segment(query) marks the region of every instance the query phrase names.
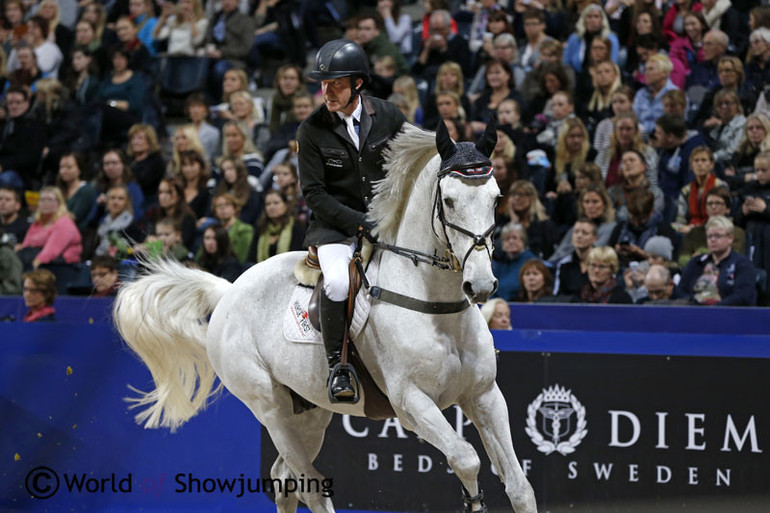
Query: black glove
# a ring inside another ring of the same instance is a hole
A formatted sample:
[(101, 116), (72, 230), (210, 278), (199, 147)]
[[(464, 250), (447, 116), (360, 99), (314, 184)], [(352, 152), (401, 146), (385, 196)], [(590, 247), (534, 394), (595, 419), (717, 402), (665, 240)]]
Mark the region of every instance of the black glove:
[(362, 224), (359, 227), (358, 234), (359, 238), (362, 237), (366, 238), (369, 242), (373, 244), (377, 242), (377, 237), (371, 232), (376, 226), (368, 220), (364, 220)]

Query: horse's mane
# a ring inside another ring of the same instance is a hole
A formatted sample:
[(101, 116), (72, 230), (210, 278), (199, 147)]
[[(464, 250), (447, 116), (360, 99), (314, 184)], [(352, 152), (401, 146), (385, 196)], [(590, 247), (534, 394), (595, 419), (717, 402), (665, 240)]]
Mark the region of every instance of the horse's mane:
[(412, 189), (418, 177), (429, 162), (437, 153), (435, 134), (418, 128), (410, 124), (405, 123), (401, 132), (392, 141), (384, 153), (385, 161), (384, 168), (387, 172), (386, 178), (376, 183), (374, 187), (375, 197), (369, 205), (368, 218), (377, 225), (376, 234), (385, 242), (393, 242), (404, 210)]

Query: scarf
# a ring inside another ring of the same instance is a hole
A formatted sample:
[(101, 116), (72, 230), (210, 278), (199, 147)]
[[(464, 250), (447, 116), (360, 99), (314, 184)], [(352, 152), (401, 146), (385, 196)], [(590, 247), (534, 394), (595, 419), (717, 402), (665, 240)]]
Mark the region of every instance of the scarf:
[(613, 276), (601, 287), (598, 290), (594, 290), (590, 282), (586, 283), (581, 291), (580, 296), (582, 302), (591, 303), (597, 303), (606, 304), (610, 297), (611, 293), (617, 286), (617, 279)]
[(55, 308), (52, 306), (46, 306), (36, 310), (31, 310), (26, 313), (24, 318), (24, 322), (35, 322), (46, 316), (55, 314)]
[(95, 255), (104, 255), (108, 253), (111, 243), (109, 235), (114, 232), (118, 232), (127, 228), (133, 222), (133, 215), (128, 211), (124, 211), (117, 216), (118, 217), (113, 219), (111, 215), (107, 214), (99, 225), (97, 231), (99, 243), (95, 251)]
[(690, 185), (689, 199), (688, 200), (689, 206), (690, 224), (697, 226), (704, 225), (708, 218), (705, 205), (706, 195), (715, 186), (716, 178), (714, 174), (710, 173), (702, 189), (698, 185), (697, 181), (693, 180)]
[[(282, 226), (270, 223), (266, 230), (259, 236), (257, 248), (257, 263), (267, 260), (272, 255), (284, 253), (289, 251), (292, 235), (294, 223), (293, 218), (290, 218), (286, 225)], [(270, 244), (270, 237), (278, 234), (278, 238), (274, 246)], [(275, 250), (271, 253), (271, 248)]]
[(272, 133), (277, 132), (282, 124), (295, 120), (292, 107), (292, 96), (285, 96), (279, 91), (273, 96), (269, 128)]

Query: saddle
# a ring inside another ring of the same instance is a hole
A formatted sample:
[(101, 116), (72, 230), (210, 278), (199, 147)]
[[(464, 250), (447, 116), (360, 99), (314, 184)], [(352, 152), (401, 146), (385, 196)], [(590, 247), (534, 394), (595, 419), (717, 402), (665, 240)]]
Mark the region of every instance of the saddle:
[[(371, 255), (372, 249), (370, 245), (365, 244), (360, 254), (356, 253), (349, 267), (349, 287), (348, 306), (346, 314), (346, 331), (342, 349), (342, 365), (350, 363), (356, 371), (354, 377), (364, 392), (364, 412), (367, 418), (378, 420), (395, 417), (396, 415), (387, 397), (377, 385), (361, 359), (359, 354), (350, 338), (350, 327), (354, 312), (357, 297), (363, 282), (361, 271)], [(295, 270), (295, 275), (303, 285), (314, 287), (308, 306), (308, 321), (317, 331), (321, 331), (319, 316), (320, 304), (320, 296), (323, 292), (323, 276), (320, 270), (316, 246), (311, 246), (305, 259), (299, 261)], [(292, 392), (295, 414), (308, 409), (309, 402)]]

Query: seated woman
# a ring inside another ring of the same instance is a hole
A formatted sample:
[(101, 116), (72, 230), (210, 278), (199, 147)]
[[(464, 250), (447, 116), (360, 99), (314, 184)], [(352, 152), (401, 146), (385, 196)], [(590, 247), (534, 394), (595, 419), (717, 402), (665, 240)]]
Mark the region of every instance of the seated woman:
[(201, 249), (195, 260), (204, 270), (214, 275), (234, 283), (244, 268), (235, 256), (232, 250), (228, 232), (225, 228), (218, 224), (208, 226), (204, 231)]
[[(592, 146), (599, 152), (605, 150), (611, 146), (611, 136), (614, 131), (614, 126), (615, 118), (624, 112), (633, 113), (633, 107), (634, 93), (633, 89), (625, 85), (620, 85), (612, 94), (610, 99), (611, 101), (612, 117), (608, 117), (600, 121), (596, 126)], [(641, 131), (641, 124), (639, 128)]]
[(182, 151), (179, 157), (181, 165), (180, 176), (184, 185), (184, 193), (185, 201), (194, 213), (199, 225), (201, 220), (205, 217), (210, 209), (210, 196), (207, 184), (210, 175), (207, 164), (204, 159), (201, 153), (191, 150)]
[(310, 215), (300, 189), (297, 167), (288, 160), (274, 166), (272, 170), (274, 177), (273, 188), (280, 191), (287, 199), (290, 209), (291, 215), (304, 223)]
[(524, 263), (519, 273), (520, 290), (518, 299), (522, 302), (533, 303), (540, 302), (540, 300), (549, 298), (553, 296), (553, 277), (551, 273), (542, 261), (537, 259), (533, 259)]
[(543, 206), (538, 197), (536, 189), (530, 181), (524, 180), (518, 180), (511, 185), (508, 196), (507, 220), (522, 225), (526, 231), (530, 249), (535, 255), (541, 258), (548, 258), (553, 252), (557, 237), (556, 225), (549, 219)]
[[(66, 84), (70, 93), (70, 99), (79, 107), (84, 107), (92, 101), (97, 93), (99, 86), (98, 72), (92, 51), (87, 48), (81, 47), (77, 47), (72, 54), (71, 72), (67, 76), (65, 84)], [(78, 25), (82, 23), (91, 26), (86, 22), (80, 22)]]
[(515, 99), (521, 106), (524, 102), (522, 96), (515, 89), (513, 81), (513, 74), (510, 64), (500, 59), (493, 59), (486, 63), (486, 81), (484, 93), (472, 104), (471, 129), (472, 133), (482, 132), (488, 123), (494, 119), (497, 107), (505, 99)]
[(37, 269), (41, 264), (58, 263), (76, 263), (80, 261), (82, 252), (82, 238), (67, 208), (65, 199), (58, 187), (48, 186), (41, 189), (39, 199), (38, 208), (33, 217), (33, 223), (29, 228), (23, 242), (17, 246), (17, 254), (22, 261), (27, 271), (32, 268)]
[(173, 175), (177, 175), (181, 173), (181, 164), (180, 153), (186, 151), (194, 151), (203, 156), (205, 160), (209, 160), (206, 157), (206, 152), (200, 139), (198, 130), (190, 123), (185, 125), (180, 125), (176, 130), (172, 139), (172, 159), (168, 164), (166, 174)]
[(587, 268), (588, 270), (587, 257), (597, 239), (597, 227), (589, 218), (580, 218), (575, 223), (572, 230), (572, 243), (574, 250), (572, 254), (564, 257), (557, 263), (554, 275), (554, 283), (553, 294), (564, 299), (577, 297), (583, 287), (588, 281)]
[(461, 107), (466, 120), (471, 111), (471, 104), (465, 93), (463, 73), (460, 65), (453, 61), (447, 61), (440, 66), (437, 71), (435, 90), (428, 95), (425, 106), (425, 119), (423, 126), (434, 130), (437, 125), (440, 118), (444, 118), (437, 109), (437, 101), (440, 94), (447, 92), (451, 92), (455, 94), (458, 100), (459, 107)]
[(744, 132), (746, 121), (738, 94), (734, 91), (726, 90), (721, 90), (714, 97), (714, 110), (716, 115), (706, 120), (703, 124), (704, 129), (708, 131), (708, 135), (713, 143), (715, 149), (713, 158), (716, 163), (722, 165), (728, 162), (738, 147), (741, 136)]
[(565, 121), (559, 132), (555, 155), (555, 165), (549, 174), (546, 186), (546, 198), (555, 199), (559, 193), (570, 193), (575, 187), (575, 170), (582, 165), (595, 159), (597, 152), (590, 145), (589, 135), (583, 122), (577, 118), (570, 118)]
[(577, 75), (587, 67), (592, 40), (597, 37), (604, 37), (609, 39), (611, 46), (609, 58), (613, 62), (617, 63), (620, 46), (616, 35), (611, 31), (607, 17), (603, 10), (601, 5), (589, 3), (584, 7), (576, 24), (576, 29), (567, 40), (564, 52), (564, 62), (572, 67)]
[(608, 190), (616, 212), (616, 220), (621, 221), (628, 220), (628, 211), (627, 207), (628, 195), (633, 191), (639, 189), (647, 189), (653, 194), (655, 202), (654, 207), (655, 212), (662, 215), (664, 206), (664, 195), (660, 188), (651, 184), (647, 176), (648, 170), (644, 155), (636, 150), (629, 150), (622, 153), (620, 173), (621, 178), (619, 182)]
[(763, 113), (754, 113), (747, 117), (744, 133), (738, 146), (724, 172), (724, 180), (729, 184), (731, 189), (738, 190), (742, 188), (747, 184), (756, 180), (756, 174), (753, 169), (755, 157), (762, 151), (770, 151), (770, 117)]
[(256, 190), (250, 185), (248, 173), (244, 164), (241, 159), (225, 157), (220, 162), (219, 167), (221, 174), (221, 179), (215, 190), (215, 194), (219, 194), (225, 192), (232, 194), (236, 199), (240, 207), (240, 219), (248, 225), (254, 225), (262, 210), (263, 204), (262, 194)]
[(274, 93), (270, 102), (269, 115), (269, 129), (271, 133), (276, 133), (283, 124), (289, 123), (295, 120), (293, 110), (293, 97), (297, 94), (306, 91), (304, 81), (304, 77), (301, 69), (296, 64), (284, 64), (276, 72), (274, 83)]
[(621, 159), (625, 151), (636, 150), (643, 154), (646, 165), (646, 177), (652, 185), (657, 185), (658, 181), (657, 171), (658, 161), (658, 155), (654, 148), (644, 143), (638, 120), (633, 111), (626, 111), (616, 114), (611, 122), (612, 130), (607, 148), (598, 151), (595, 161), (601, 170), (605, 185), (609, 188), (617, 184), (621, 178), (620, 169)]
[[(242, 161), (250, 176), (254, 177), (257, 181), (253, 185), (260, 193), (265, 187), (265, 181), (273, 177), (270, 175), (265, 175), (262, 157), (257, 151), (251, 139), (248, 131), (246, 131), (242, 125), (235, 121), (227, 121), (224, 126), (223, 131), (222, 158), (237, 158)], [(217, 178), (221, 178), (221, 173)]]
[[(694, 226), (684, 235), (681, 249), (679, 253), (679, 266), (685, 266), (692, 256), (702, 254), (708, 252), (707, 245), (706, 234), (705, 225)], [(721, 186), (712, 189), (705, 193), (705, 205), (707, 218), (722, 216), (729, 218), (733, 203), (733, 197), (730, 191), (727, 187)], [(745, 254), (745, 233), (742, 227), (734, 226), (734, 235), (733, 250), (741, 254)]]
[(95, 188), (83, 178), (84, 172), (88, 169), (81, 155), (74, 153), (66, 153), (61, 157), (56, 182), (65, 197), (68, 211), (74, 216), (74, 220), (81, 234), (89, 224), (90, 214), (94, 207), (98, 193)]
[[(249, 84), (249, 80), (244, 70), (233, 68), (226, 71), (223, 78), (222, 87), (223, 94), (221, 103), (210, 108), (212, 118), (220, 122), (216, 126), (220, 126), (226, 121), (235, 119), (231, 107), (231, 94), (237, 91), (242, 91), (250, 94)], [(265, 120), (265, 111), (264, 102), (261, 97), (252, 97), (252, 101), (262, 124)]]
[(493, 296), (502, 298), (508, 301), (513, 301), (518, 297), (520, 288), (519, 272), (523, 264), (527, 261), (538, 257), (527, 248), (527, 231), (521, 224), (511, 222), (504, 226), (501, 233), (502, 245), (500, 249), (496, 248), (493, 254), (492, 269), (499, 282), (499, 287)]
[(130, 166), (133, 174), (142, 189), (145, 199), (145, 206), (151, 206), (157, 198), (156, 194), (160, 181), (165, 174), (165, 164), (160, 154), (160, 148), (157, 133), (151, 125), (145, 124), (136, 124), (131, 126), (128, 132), (129, 143), (127, 151), (127, 155), (133, 159)]
[(119, 185), (125, 186), (130, 195), (133, 215), (135, 220), (142, 220), (144, 213), (144, 196), (140, 187), (134, 179), (133, 174), (128, 165), (127, 159), (121, 150), (115, 149), (104, 152), (95, 183), (98, 194), (96, 201), (96, 207), (88, 218), (94, 222), (103, 216), (107, 200), (107, 192), (111, 187)]
[(295, 219), (290, 208), (290, 204), (287, 198), (280, 190), (270, 190), (265, 197), (265, 208), (257, 226), (257, 233), (249, 251), (248, 261), (259, 263), (272, 256), (290, 251), (298, 251), (302, 249), (306, 228), (304, 224)]
[(128, 188), (122, 185), (114, 185), (107, 191), (106, 214), (100, 221), (97, 230), (96, 248), (94, 254), (98, 256), (103, 256), (107, 255), (119, 258), (127, 258), (131, 255), (130, 250), (133, 240), (141, 239), (141, 235), (135, 222)]
[(557, 188), (557, 195), (553, 203), (553, 213), (552, 218), (559, 228), (560, 232), (565, 231), (571, 227), (577, 219), (578, 215), (578, 201), (581, 194), (588, 186), (602, 186), (603, 182), (600, 168), (593, 162), (586, 162), (574, 169), (574, 186), (567, 188), (568, 187)]
[(510, 306), (504, 299), (498, 298), (492, 298), (481, 306), (481, 312), (490, 330), (510, 330), (512, 329), (510, 317)]
[(181, 178), (175, 177), (166, 177), (161, 180), (158, 189), (158, 205), (148, 212), (145, 227), (145, 232), (151, 235), (156, 235), (155, 224), (162, 219), (171, 218), (179, 224), (181, 233), (181, 242), (186, 248), (191, 249), (195, 247), (196, 227), (196, 217), (185, 201), (184, 188)]
[(599, 123), (613, 115), (612, 100), (613, 94), (622, 86), (620, 70), (617, 65), (607, 60), (597, 64), (595, 72), (592, 77), (593, 83), (593, 92), (585, 108), (579, 108), (579, 110), (586, 118), (586, 123), (589, 133), (594, 134)]
[(690, 167), (695, 177), (693, 181), (683, 187), (677, 203), (677, 209), (678, 213), (676, 221), (680, 225), (679, 231), (686, 234), (695, 226), (701, 226), (707, 221), (708, 217), (706, 205), (706, 193), (715, 187), (726, 186), (728, 185), (713, 174), (715, 163), (712, 152), (707, 146), (700, 146), (693, 149), (689, 159)]
[(25, 315), (23, 322), (44, 322), (56, 320), (55, 313), (54, 302), (57, 292), (56, 277), (51, 271), (44, 269), (40, 269), (28, 272), (22, 276), (23, 282), (23, 295), (25, 306), (29, 309)]
[[(585, 188), (578, 199), (578, 218), (587, 218), (597, 226), (597, 234), (596, 245), (606, 245), (615, 226), (615, 211), (610, 197), (603, 185), (589, 186)], [(553, 254), (548, 260), (552, 264), (556, 264), (563, 258), (572, 254), (575, 249), (572, 243), (572, 237), (573, 227), (564, 236)]]
[(745, 228), (746, 234), (746, 253), (757, 268), (762, 270), (766, 275), (765, 290), (770, 290), (770, 246), (770, 199), (770, 152), (762, 152), (756, 157), (754, 170), (757, 176), (757, 181), (747, 187), (743, 195), (743, 200), (736, 218), (736, 223)]
[(632, 304), (632, 299), (623, 289), (616, 278), (619, 267), (617, 255), (612, 248), (605, 246), (592, 248), (588, 256), (588, 282), (581, 291), (579, 298), (582, 303), (607, 304)]
[(232, 248), (235, 255), (241, 263), (246, 262), (249, 254), (249, 248), (251, 247), (254, 236), (254, 227), (243, 222), (238, 217), (240, 205), (235, 197), (231, 194), (224, 192), (215, 194), (212, 200), (212, 209), (215, 218), (228, 232)]
[(203, 47), (208, 27), (208, 21), (203, 10), (201, 0), (179, 0), (176, 4), (169, 2), (162, 3), (161, 16), (157, 19), (157, 23), (152, 30), (152, 42), (167, 41), (167, 56), (191, 56), (203, 54)]

